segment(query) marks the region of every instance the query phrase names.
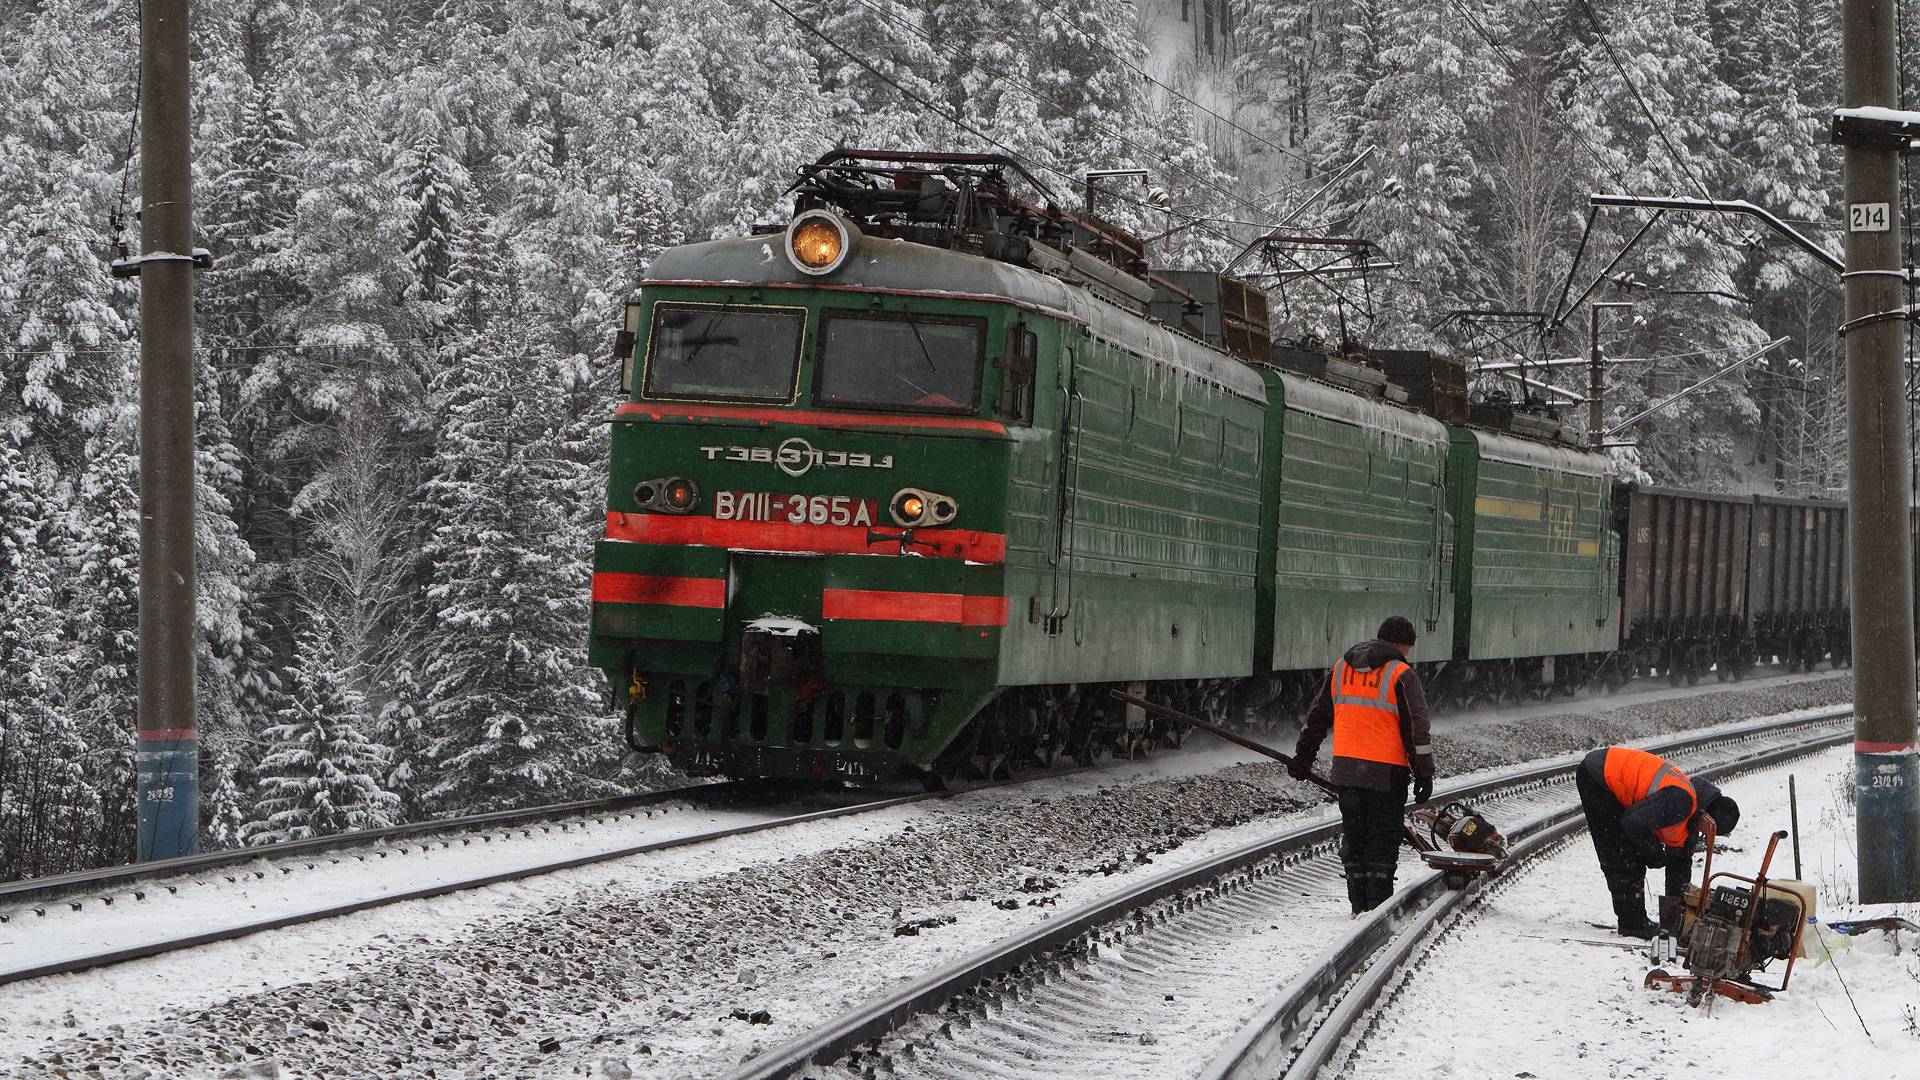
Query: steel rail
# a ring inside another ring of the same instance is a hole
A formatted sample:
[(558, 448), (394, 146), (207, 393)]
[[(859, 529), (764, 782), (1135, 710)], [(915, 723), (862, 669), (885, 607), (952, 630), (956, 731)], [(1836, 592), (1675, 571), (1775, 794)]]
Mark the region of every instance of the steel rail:
[[(801, 1075), (811, 1065), (832, 1063), (867, 1042), (882, 1037), (908, 1019), (932, 1011), (985, 980), (1012, 971), (1148, 904), (1202, 885), (1222, 875), (1276, 857), (1299, 853), (1330, 841), (1341, 831), (1336, 819), (1255, 841), (1195, 864), (1138, 881), (1119, 892), (1087, 904), (924, 975), (896, 991), (863, 1004), (822, 1025), (745, 1062), (726, 1076), (726, 1080), (770, 1080)], [(1708, 744), (1833, 722), (1852, 715), (1851, 705), (1782, 716), (1639, 744), (1650, 750), (1670, 754)], [(1513, 770), (1437, 793), (1431, 803), (1476, 799), (1493, 792), (1545, 784), (1571, 774), (1580, 761), (1576, 755), (1535, 766)], [(1382, 925), (1391, 932), (1391, 911), (1381, 910), (1366, 926)], [(1402, 898), (1430, 884), (1425, 880), (1402, 891)], [(1443, 875), (1431, 874), (1431, 887), (1439, 888)], [(1359, 960), (1373, 950), (1362, 949)]]
[(716, 795), (745, 794), (755, 789), (752, 781), (726, 781), (667, 790), (446, 818), (297, 840), (73, 872), (44, 878), (21, 879), (0, 884), (0, 907), (52, 897), (84, 893), (161, 878), (190, 875), (266, 860), (291, 859), (398, 840), (507, 827), (509, 833), (514, 827), (546, 822), (554, 818), (611, 813), (688, 798), (700, 799)]
[(0, 972), (0, 986), (121, 963), (414, 900), (420, 900), (672, 848), (687, 847), (738, 836), (882, 810), (922, 801), (1023, 782), (1018, 780), (945, 791), (922, 792), (776, 818), (683, 836), (623, 846), (617, 849), (572, 856), (530, 866), (460, 878), (410, 890), (344, 902), (310, 910), (279, 915), (199, 933), (86, 954)]
[[(1199, 1074), (1200, 1080), (1251, 1080), (1282, 1076), (1289, 1080), (1308, 1080), (1330, 1064), (1343, 1042), (1365, 1019), (1396, 976), (1415, 955), (1434, 943), (1434, 931), (1442, 921), (1477, 902), (1487, 882), (1478, 878), (1462, 890), (1447, 890), (1440, 872), (1430, 873), (1406, 888), (1318, 960), (1311, 970), (1276, 996)], [(1549, 853), (1585, 827), (1578, 803), (1557, 808), (1513, 830), (1509, 873)], [(1690, 770), (1688, 774), (1710, 780), (1755, 769), (1846, 743), (1852, 736), (1851, 730), (1839, 730), (1790, 745), (1769, 748)]]
[[(392, 841), (480, 831), (505, 826), (507, 833), (522, 825), (547, 824), (551, 819), (576, 816), (591, 819), (595, 814), (614, 813), (686, 798), (699, 799), (751, 794), (765, 789), (764, 780), (727, 780), (666, 790), (444, 818), (291, 841), (77, 871), (53, 876), (0, 882), (0, 923), (6, 910), (41, 899), (96, 894), (99, 890), (178, 876), (187, 876), (266, 860), (295, 859)], [(1078, 770), (1063, 769), (1039, 775), (1063, 776)], [(958, 790), (980, 790), (984, 785), (975, 785)]]

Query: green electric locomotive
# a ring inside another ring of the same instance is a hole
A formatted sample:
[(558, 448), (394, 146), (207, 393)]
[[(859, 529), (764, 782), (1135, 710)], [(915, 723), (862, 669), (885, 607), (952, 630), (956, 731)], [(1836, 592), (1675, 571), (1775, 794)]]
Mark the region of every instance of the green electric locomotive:
[[(606, 533), (595, 552), (590, 662), (606, 672), (636, 749), (661, 751), (689, 773), (855, 779), (984, 771), (1178, 738), (1159, 721), (1106, 697), (1118, 685), (1215, 720), (1268, 715), (1275, 700), (1297, 701), (1336, 653), (1395, 611), (1425, 621), (1416, 662), (1468, 672), (1467, 642), (1522, 635), (1579, 664), (1614, 647), (1613, 604), (1600, 604), (1612, 555), (1603, 470), (1589, 454), (1475, 442), (1432, 417), (1263, 365), (1266, 339), (1234, 316), (1233, 279), (1149, 273), (1140, 241), (1100, 221), (1016, 196), (1010, 173), (1045, 191), (1013, 162), (997, 156), (835, 152), (803, 171), (785, 229), (668, 250), (653, 263), (621, 335), (628, 399), (614, 416)], [(1479, 634), (1464, 590), (1497, 586), (1501, 634)], [(1451, 472), (1486, 460), (1506, 470), (1482, 492)], [(1476, 554), (1487, 575), (1454, 559)], [(1517, 652), (1497, 653), (1512, 678)], [(1485, 526), (1490, 509), (1511, 527)]]

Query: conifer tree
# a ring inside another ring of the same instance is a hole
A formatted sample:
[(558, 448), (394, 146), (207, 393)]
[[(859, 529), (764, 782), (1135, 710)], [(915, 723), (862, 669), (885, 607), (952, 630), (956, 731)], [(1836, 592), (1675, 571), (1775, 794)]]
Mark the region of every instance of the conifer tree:
[(94, 798), (82, 770), (85, 744), (67, 708), (65, 690), (70, 658), (61, 640), (54, 566), (47, 547), (53, 530), (41, 492), (46, 485), (46, 470), (31, 467), (10, 440), (0, 436), (0, 880), (59, 872), (84, 855), (85, 823), (94, 816)]
[(399, 798), (398, 814), (401, 821), (417, 821), (429, 816), (425, 793), (430, 785), (433, 763), (431, 757), (432, 744), (423, 713), (423, 698), (415, 676), (413, 662), (402, 656), (389, 667), (386, 684), (380, 690), (382, 699), (377, 726), (378, 740), (392, 751), (388, 768), (382, 779), (383, 786)]
[(268, 746), (256, 769), (257, 798), (251, 819), (241, 831), (250, 844), (310, 838), (346, 831), (384, 827), (394, 822), (399, 800), (381, 784), (390, 754), (367, 736), (371, 725), (360, 702), (343, 685), (324, 614), (307, 611), (306, 625), (297, 642), (294, 666), (287, 671), (287, 700), (276, 725), (262, 734)]
[(438, 808), (495, 809), (607, 791), (614, 735), (581, 662), (577, 641), (586, 621), (584, 544), (555, 541), (570, 535), (569, 512), (579, 489), (576, 466), (558, 452), (552, 366), (525, 333), (524, 298), (502, 240), (485, 227), (461, 239), (456, 272), (471, 335), (462, 345), (463, 364), (439, 381), (447, 420), (423, 499), (438, 522), (429, 548), (436, 643), (424, 669), (435, 772), (426, 800)]
[(90, 445), (87, 466), (78, 481), (76, 495), (59, 520), (62, 580), (61, 609), (65, 615), (64, 634), (73, 659), (67, 697), (87, 747), (86, 771), (101, 800), (90, 856), (83, 865), (132, 861), (137, 837), (135, 754), (138, 641), (138, 519), (137, 462), (131, 436), (135, 421), (128, 403), (122, 402), (109, 426)]

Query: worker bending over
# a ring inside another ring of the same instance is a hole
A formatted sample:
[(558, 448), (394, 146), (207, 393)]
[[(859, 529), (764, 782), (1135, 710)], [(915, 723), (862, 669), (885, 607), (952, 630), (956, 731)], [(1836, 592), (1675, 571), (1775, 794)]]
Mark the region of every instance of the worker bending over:
[(1392, 896), (1409, 781), (1419, 802), (1431, 796), (1434, 772), (1427, 705), (1421, 680), (1405, 658), (1417, 640), (1413, 626), (1406, 617), (1392, 616), (1380, 625), (1377, 638), (1354, 645), (1335, 663), (1308, 710), (1289, 770), (1296, 778), (1305, 779), (1330, 728), (1333, 734), (1331, 783), (1337, 787), (1343, 830), (1340, 852), (1353, 913), (1370, 910)]
[(1649, 939), (1659, 930), (1645, 910), (1645, 870), (1664, 868), (1666, 896), (1680, 896), (1691, 875), (1692, 859), (1710, 815), (1720, 836), (1731, 834), (1740, 816), (1737, 804), (1707, 780), (1693, 780), (1658, 755), (1630, 747), (1614, 746), (1590, 751), (1576, 771), (1576, 784), (1598, 859), (1610, 891), (1620, 935)]

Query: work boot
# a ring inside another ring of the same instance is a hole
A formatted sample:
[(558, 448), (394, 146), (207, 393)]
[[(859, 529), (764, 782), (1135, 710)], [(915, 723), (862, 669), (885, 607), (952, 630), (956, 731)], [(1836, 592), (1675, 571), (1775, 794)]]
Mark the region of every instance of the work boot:
[(1648, 940), (1654, 937), (1659, 931), (1659, 926), (1648, 917), (1645, 911), (1644, 888), (1612, 892), (1612, 897), (1617, 923), (1616, 932), (1622, 936)]
[(1370, 882), (1370, 901), (1369, 908), (1376, 908), (1390, 899), (1396, 889), (1392, 870), (1376, 871)]
[(1353, 914), (1358, 915), (1370, 910), (1375, 904), (1370, 902), (1371, 876), (1367, 871), (1349, 867), (1346, 874), (1346, 882), (1350, 905)]

